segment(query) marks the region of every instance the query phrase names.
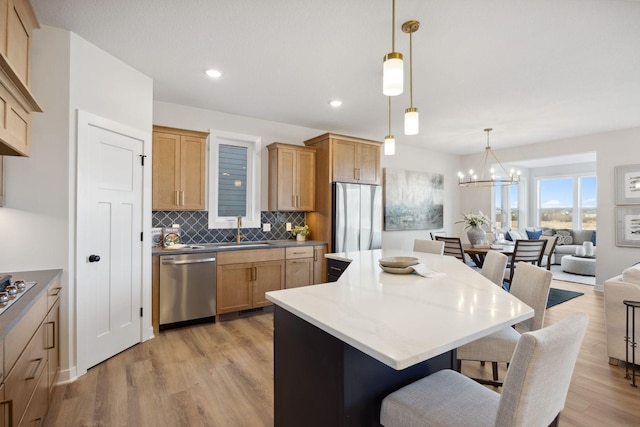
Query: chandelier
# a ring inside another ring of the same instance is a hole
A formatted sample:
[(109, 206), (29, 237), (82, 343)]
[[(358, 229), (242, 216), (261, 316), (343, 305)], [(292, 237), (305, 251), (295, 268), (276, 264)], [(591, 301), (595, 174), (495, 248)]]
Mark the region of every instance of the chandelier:
[[(466, 176), (463, 172), (458, 172), (459, 186), (468, 187), (483, 187), (506, 186), (519, 183), (520, 179), (521, 173), (511, 168), (508, 172), (506, 169), (492, 152), (489, 141), (489, 133), (494, 129), (490, 128), (483, 129), (487, 134), (487, 143), (484, 154), (481, 160), (480, 170), (480, 175), (471, 168)], [(487, 168), (487, 163), (490, 157), (498, 165), (498, 171), (496, 174), (496, 167)]]

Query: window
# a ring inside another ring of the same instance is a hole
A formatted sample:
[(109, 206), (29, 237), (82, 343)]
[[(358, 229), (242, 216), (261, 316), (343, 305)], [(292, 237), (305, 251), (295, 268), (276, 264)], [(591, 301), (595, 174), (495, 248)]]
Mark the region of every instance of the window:
[(495, 215), (493, 221), (496, 229), (503, 230), (507, 230), (511, 228), (518, 228), (521, 221), (521, 213), (519, 199), (519, 187), (525, 185), (523, 181), (519, 185), (498, 186), (494, 187), (494, 203)]
[(259, 155), (261, 147), (261, 137), (254, 136), (219, 132), (211, 130), (211, 145), (209, 155), (209, 228), (234, 228), (237, 223), (237, 217), (242, 217), (244, 228), (255, 228), (260, 227), (259, 195), (260, 187), (258, 180), (260, 176), (260, 162)]
[(597, 177), (593, 176), (573, 176), (558, 178), (539, 178), (538, 183), (538, 224), (542, 227), (546, 227), (558, 229), (596, 229), (596, 209), (597, 205), (596, 194)]

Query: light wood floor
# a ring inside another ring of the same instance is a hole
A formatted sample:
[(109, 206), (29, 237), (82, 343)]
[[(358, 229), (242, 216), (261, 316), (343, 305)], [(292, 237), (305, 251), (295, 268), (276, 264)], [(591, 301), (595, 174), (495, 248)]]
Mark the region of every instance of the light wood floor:
[[(157, 338), (138, 345), (100, 364), (73, 383), (56, 387), (44, 426), (273, 426), (273, 381), (272, 314), (267, 313), (217, 323), (162, 332)], [(624, 378), (624, 368), (609, 365), (606, 353), (603, 296), (590, 286), (554, 281), (552, 287), (585, 292), (583, 296), (551, 308), (547, 312), (545, 324), (551, 324), (577, 310), (589, 313), (590, 321), (575, 370), (565, 409), (560, 418), (560, 426), (640, 426), (640, 387), (634, 390)], [(465, 363), (462, 371), (470, 375), (478, 375), (478, 370), (486, 369), (486, 376), (490, 375), (490, 363), (483, 369), (477, 364)]]

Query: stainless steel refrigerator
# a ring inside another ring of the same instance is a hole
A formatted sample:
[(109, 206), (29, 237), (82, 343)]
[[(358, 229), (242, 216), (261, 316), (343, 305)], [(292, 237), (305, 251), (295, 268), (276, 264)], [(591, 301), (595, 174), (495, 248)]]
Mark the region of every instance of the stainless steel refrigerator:
[(382, 208), (382, 195), (381, 186), (341, 183), (334, 183), (332, 188), (333, 200), (333, 221), (332, 240), (334, 252), (342, 252), (375, 249), (381, 248), (382, 226), (383, 217)]

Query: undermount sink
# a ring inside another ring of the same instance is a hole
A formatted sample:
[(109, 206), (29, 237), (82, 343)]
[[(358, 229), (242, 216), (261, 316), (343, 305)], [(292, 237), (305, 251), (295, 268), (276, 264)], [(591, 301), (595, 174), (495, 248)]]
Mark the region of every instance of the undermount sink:
[(230, 242), (226, 243), (210, 243), (198, 245), (206, 248), (225, 249), (240, 248), (257, 247), (261, 247), (270, 246), (270, 243), (260, 242), (241, 242), (239, 243)]

